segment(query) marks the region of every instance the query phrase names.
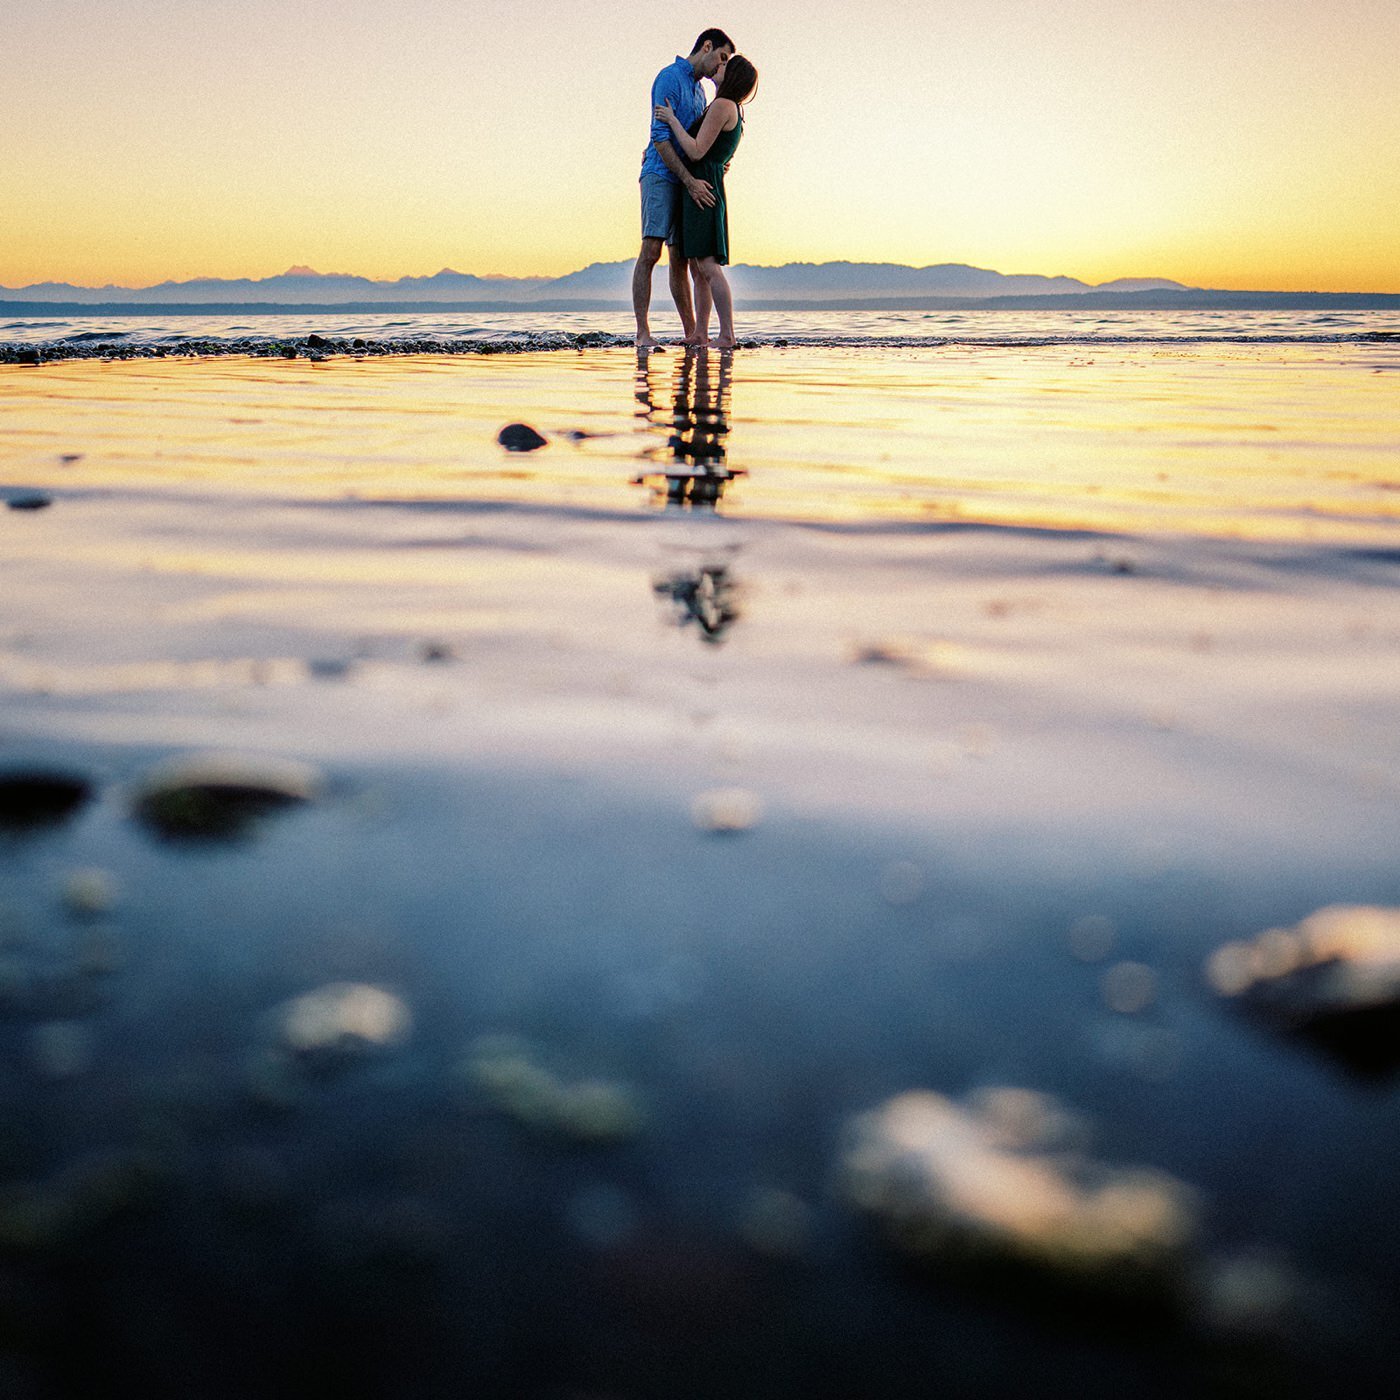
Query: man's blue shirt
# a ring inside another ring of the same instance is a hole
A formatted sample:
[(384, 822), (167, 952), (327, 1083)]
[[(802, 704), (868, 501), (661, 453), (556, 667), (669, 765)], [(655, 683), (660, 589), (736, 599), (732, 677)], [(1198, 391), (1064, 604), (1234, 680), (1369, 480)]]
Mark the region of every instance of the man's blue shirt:
[[(678, 56), (674, 62), (658, 74), (651, 88), (651, 109), (668, 101), (684, 128), (688, 129), (704, 113), (706, 102), (702, 88), (687, 58)], [(673, 133), (666, 122), (653, 118), (648, 145), (641, 165), (641, 177), (657, 176), (675, 183), (677, 179), (668, 169), (655, 149), (654, 142), (667, 141), (675, 145)]]

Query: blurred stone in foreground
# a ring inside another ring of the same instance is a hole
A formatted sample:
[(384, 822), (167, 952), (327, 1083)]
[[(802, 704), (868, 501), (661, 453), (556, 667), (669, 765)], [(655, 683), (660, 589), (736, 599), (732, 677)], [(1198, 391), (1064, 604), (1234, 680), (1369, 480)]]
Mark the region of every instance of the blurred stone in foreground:
[(311, 801), (323, 786), (317, 770), (296, 760), (217, 753), (180, 755), (156, 766), (143, 780), (133, 805), (138, 818), (158, 835), (175, 840), (230, 839), (245, 835), (258, 820), (277, 810)]
[(1225, 943), (1208, 958), (1204, 972), (1215, 991), (1277, 1028), (1301, 1034), (1359, 1074), (1386, 1075), (1400, 1066), (1400, 909), (1339, 905), (1322, 908), (1291, 928), (1270, 928), (1251, 940)]
[(854, 1120), (842, 1166), (843, 1185), (849, 1200), (874, 1221), (887, 1243), (903, 1257), (922, 1266), (961, 1272), (1014, 1292), (1035, 1292), (1048, 1301), (1063, 1287), (1131, 1305), (1178, 1302), (1198, 1220), (1192, 1192), (1175, 1178), (1150, 1169), (1109, 1167), (1078, 1151), (1076, 1121), (1051, 1097), (1017, 1089), (997, 1089), (961, 1104), (928, 1090), (904, 1093)]

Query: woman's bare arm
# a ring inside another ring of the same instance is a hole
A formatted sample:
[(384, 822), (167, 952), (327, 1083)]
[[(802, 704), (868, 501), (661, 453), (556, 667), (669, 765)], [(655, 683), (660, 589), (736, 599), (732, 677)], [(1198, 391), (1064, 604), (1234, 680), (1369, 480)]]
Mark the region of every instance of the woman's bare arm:
[(731, 118), (737, 111), (736, 104), (730, 100), (717, 98), (706, 111), (700, 127), (695, 137), (689, 135), (668, 103), (655, 108), (655, 115), (670, 126), (678, 146), (690, 160), (697, 161), (704, 157), (720, 133), (731, 125)]

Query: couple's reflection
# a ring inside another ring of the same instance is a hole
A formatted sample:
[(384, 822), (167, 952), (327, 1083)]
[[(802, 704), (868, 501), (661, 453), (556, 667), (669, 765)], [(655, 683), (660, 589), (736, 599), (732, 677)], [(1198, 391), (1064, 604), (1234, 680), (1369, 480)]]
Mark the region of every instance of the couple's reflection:
[(730, 402), (733, 356), (731, 352), (710, 353), (687, 351), (675, 358), (669, 393), (661, 386), (666, 370), (653, 351), (637, 350), (636, 396), (639, 415), (665, 433), (665, 446), (652, 446), (644, 454), (657, 468), (640, 474), (637, 481), (650, 487), (658, 504), (667, 509), (715, 510), (731, 480), (742, 474), (727, 465), (727, 438), (730, 431)]
[[(639, 416), (655, 429), (656, 442), (642, 454), (655, 466), (635, 479), (651, 489), (655, 503), (665, 510), (715, 512), (729, 482), (743, 473), (728, 467), (732, 354), (687, 351), (674, 359), (667, 388), (668, 362), (645, 350), (637, 351), (636, 394)], [(739, 616), (738, 589), (728, 560), (711, 560), (654, 578), (653, 593), (668, 604), (671, 620), (679, 627), (694, 626), (699, 637), (710, 645), (720, 643)]]
[(679, 570), (653, 580), (653, 589), (657, 597), (670, 603), (672, 620), (679, 628), (694, 624), (701, 639), (709, 643), (719, 643), (739, 616), (737, 585), (726, 563), (706, 563), (695, 569)]

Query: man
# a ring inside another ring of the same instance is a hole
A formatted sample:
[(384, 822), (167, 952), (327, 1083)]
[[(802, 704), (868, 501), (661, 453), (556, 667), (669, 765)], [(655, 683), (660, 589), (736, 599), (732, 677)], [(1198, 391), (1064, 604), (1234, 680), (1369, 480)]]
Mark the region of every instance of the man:
[[(693, 302), (687, 261), (677, 256), (681, 198), (689, 197), (702, 207), (712, 207), (716, 199), (710, 184), (691, 175), (673, 144), (670, 130), (663, 121), (652, 119), (651, 140), (643, 156), (640, 180), (642, 215), (642, 244), (634, 269), (632, 288), (638, 348), (655, 346), (648, 324), (653, 272), (664, 244), (672, 245), (669, 261), (669, 288), (681, 318), (687, 343), (696, 343), (698, 327), (708, 324), (708, 286), (697, 277), (696, 298)], [(679, 57), (658, 75), (651, 88), (651, 109), (668, 102), (687, 129), (704, 113), (706, 102), (700, 79), (718, 80), (736, 45), (720, 28), (703, 30), (688, 57)]]

